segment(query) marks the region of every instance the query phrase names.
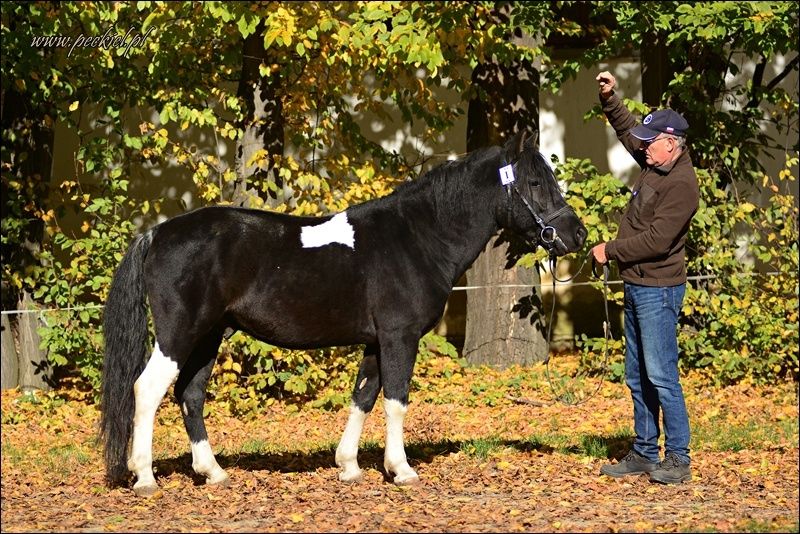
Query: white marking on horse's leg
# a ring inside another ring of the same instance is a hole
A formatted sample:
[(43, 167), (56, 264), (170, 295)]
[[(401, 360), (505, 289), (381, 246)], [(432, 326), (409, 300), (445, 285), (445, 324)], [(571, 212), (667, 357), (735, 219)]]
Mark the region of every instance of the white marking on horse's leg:
[(348, 221), (347, 213), (343, 212), (336, 215), (324, 223), (315, 225), (302, 227), (300, 237), (303, 248), (312, 248), (319, 247), (335, 243), (340, 243), (354, 249), (354, 230), (352, 226)]
[(384, 462), (384, 468), (390, 476), (394, 473), (394, 483), (399, 485), (415, 483), (419, 481), (418, 475), (408, 464), (404, 448), (403, 435), (403, 424), (405, 415), (408, 407), (395, 399), (384, 399), (384, 406), (386, 417), (386, 444)]
[(191, 446), (193, 460), (192, 465), (194, 471), (199, 474), (206, 477), (206, 484), (228, 484), (229, 478), (225, 471), (218, 465), (210, 445), (206, 439), (196, 443), (192, 441)]
[(168, 389), (177, 377), (179, 372), (177, 363), (164, 355), (156, 342), (153, 353), (144, 370), (134, 385), (135, 407), (134, 423), (131, 450), (128, 461), (128, 468), (135, 473), (137, 480), (134, 486), (134, 490), (137, 494), (144, 495), (150, 494), (157, 489), (152, 468), (152, 450), (153, 428), (156, 411)]
[(358, 448), (364, 422), (368, 415), (353, 403), (350, 408), (350, 414), (342, 437), (336, 451), (335, 458), (336, 463), (342, 470), (339, 474), (339, 480), (345, 482), (352, 482), (361, 479), (362, 472), (358, 465), (357, 460)]

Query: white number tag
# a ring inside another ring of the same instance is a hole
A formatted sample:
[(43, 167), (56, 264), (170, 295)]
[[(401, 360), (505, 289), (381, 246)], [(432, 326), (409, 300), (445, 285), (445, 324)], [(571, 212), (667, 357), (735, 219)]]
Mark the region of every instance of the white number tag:
[(514, 174), (512, 165), (507, 165), (499, 169), (501, 183), (504, 187), (505, 186), (515, 182), (516, 179)]

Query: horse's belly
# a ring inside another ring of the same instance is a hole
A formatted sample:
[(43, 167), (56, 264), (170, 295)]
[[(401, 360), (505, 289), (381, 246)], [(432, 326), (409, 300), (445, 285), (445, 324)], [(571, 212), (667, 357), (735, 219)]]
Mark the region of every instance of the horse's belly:
[(261, 292), (258, 302), (246, 301), (237, 306), (232, 315), (241, 329), (256, 337), (272, 344), (288, 348), (314, 348), (369, 343), (375, 339), (375, 329), (368, 317), (363, 300), (356, 292), (346, 296), (339, 287), (334, 291), (284, 291), (274, 289)]

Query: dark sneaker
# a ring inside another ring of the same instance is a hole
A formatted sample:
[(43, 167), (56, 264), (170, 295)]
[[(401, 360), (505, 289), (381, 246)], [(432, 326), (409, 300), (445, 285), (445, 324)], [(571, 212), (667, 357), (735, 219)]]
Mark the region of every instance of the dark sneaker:
[(676, 484), (691, 480), (691, 473), (690, 464), (682, 462), (678, 456), (673, 453), (667, 453), (665, 459), (659, 463), (658, 468), (650, 473), (650, 481), (666, 484)]
[(657, 469), (660, 464), (656, 462), (652, 462), (634, 451), (630, 451), (625, 457), (616, 464), (607, 464), (602, 466), (600, 470), (601, 474), (613, 477), (622, 477), (630, 475), (637, 475), (645, 473), (649, 473)]

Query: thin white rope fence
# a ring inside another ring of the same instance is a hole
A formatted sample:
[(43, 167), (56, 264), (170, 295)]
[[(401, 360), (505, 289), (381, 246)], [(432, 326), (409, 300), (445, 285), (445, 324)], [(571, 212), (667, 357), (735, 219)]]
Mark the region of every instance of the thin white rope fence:
[[(104, 305), (93, 305), (73, 307), (57, 308), (30, 309), (24, 310), (3, 310), (1, 315), (14, 315), (30, 313), (38, 313), (40, 314), (63, 311), (78, 311), (104, 308)], [(505, 284), (473, 286), (457, 286), (452, 288), (452, 291), (468, 291), (484, 289), (529, 288), (536, 287), (549, 288), (554, 285), (550, 282), (545, 283), (531, 284)], [(595, 286), (602, 284), (601, 280), (590, 282), (556, 282), (556, 287)], [(755, 272), (733, 273), (733, 276), (747, 277), (750, 276), (779, 276), (791, 273), (782, 273), (775, 271), (770, 272), (760, 273)], [(719, 275), (697, 275), (687, 277), (687, 281), (699, 281), (717, 279)], [(609, 280), (608, 285), (618, 285), (624, 282), (621, 280)]]

